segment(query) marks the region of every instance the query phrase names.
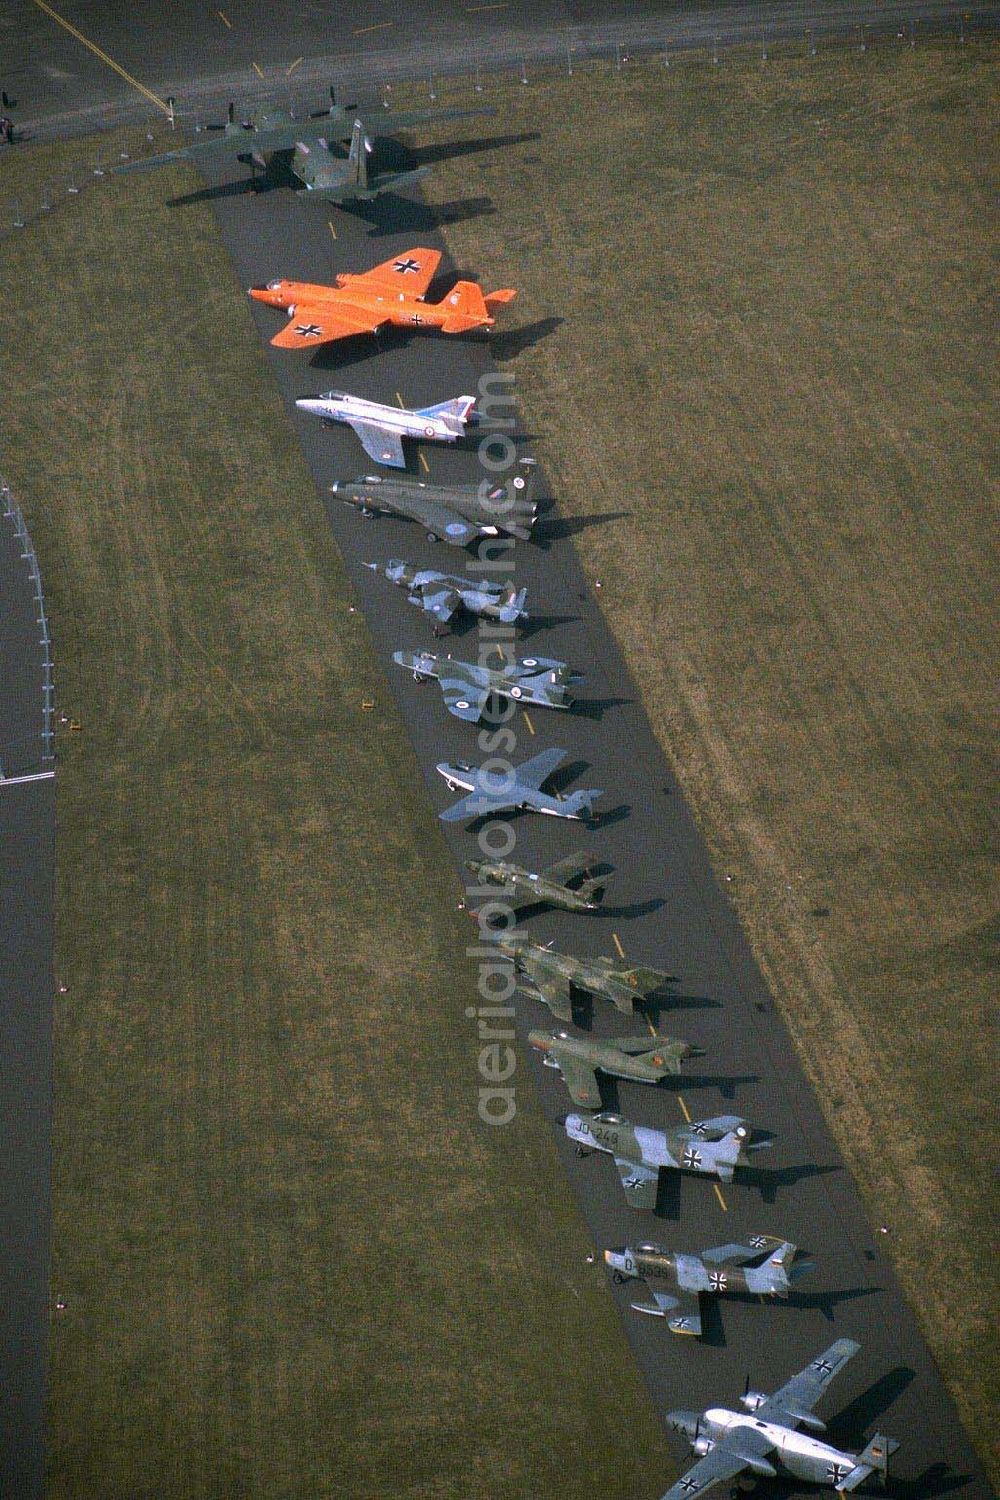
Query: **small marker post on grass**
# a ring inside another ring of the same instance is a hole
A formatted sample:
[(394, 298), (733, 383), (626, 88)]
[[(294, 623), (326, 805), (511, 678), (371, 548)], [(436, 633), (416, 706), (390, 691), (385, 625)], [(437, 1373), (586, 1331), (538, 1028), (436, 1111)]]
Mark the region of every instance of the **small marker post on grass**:
[(526, 70), (526, 60), (522, 58), (521, 63), (520, 81), (522, 85), (527, 85), (529, 81)]
[(719, 38), (717, 35), (713, 41), (713, 66), (719, 66), (719, 55), (718, 50)]
[(431, 101), (435, 101), (437, 97), (434, 86), (434, 80), (433, 76), (429, 80), (429, 96)]
[(20, 203), (18, 199), (13, 199), (13, 219), (12, 223), (14, 228), (22, 228), (26, 226), (22, 215)]
[(572, 45), (569, 39), (567, 37), (566, 44), (566, 50), (567, 70), (568, 76), (573, 76), (572, 49)]
[(476, 66), (474, 90), (478, 93), (482, 93), (483, 89), (481, 74), (481, 67), (478, 62)]

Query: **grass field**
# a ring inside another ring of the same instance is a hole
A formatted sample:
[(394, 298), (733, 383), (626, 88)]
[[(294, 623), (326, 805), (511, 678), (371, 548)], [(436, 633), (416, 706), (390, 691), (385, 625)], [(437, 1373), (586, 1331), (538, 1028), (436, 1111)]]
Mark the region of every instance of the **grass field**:
[[(684, 56), (545, 79), (487, 81), (484, 101), (501, 105), (505, 132), (539, 131), (537, 139), (483, 158), (474, 180), (496, 213), (447, 228), (452, 254), (463, 269), (521, 292), (496, 353), (516, 359), (519, 393), (563, 512), (631, 512), (626, 522), (582, 530), (578, 544), (660, 738), (694, 806), (838, 1139), (862, 1187), (969, 1426), (998, 1473), (992, 1169), (997, 1153), (993, 798), (997, 567), (995, 266), (998, 73), (995, 45), (950, 43), (824, 54)], [(447, 202), (468, 182), (468, 158), (438, 167), (428, 194)], [(520, 340), (519, 324), (546, 335)]]
[[(53, 1500), (222, 1500), (226, 1497), (445, 1497), (650, 1496), (671, 1474), (664, 1441), (607, 1294), (527, 1079), (513, 1125), (492, 1131), (477, 1118), (477, 1043), (463, 1010), (476, 996), (457, 881), (364, 625), (355, 615), (328, 527), (207, 208), (171, 213), (160, 176), (145, 188), (104, 181), (5, 240), (0, 331), (7, 354), (3, 464), (27, 513), (43, 570), (55, 641), (59, 705), (83, 724), (59, 743), (57, 1005), (49, 1493)], [(0, 192), (29, 202), (41, 175), (60, 181), (82, 144), (7, 157)]]

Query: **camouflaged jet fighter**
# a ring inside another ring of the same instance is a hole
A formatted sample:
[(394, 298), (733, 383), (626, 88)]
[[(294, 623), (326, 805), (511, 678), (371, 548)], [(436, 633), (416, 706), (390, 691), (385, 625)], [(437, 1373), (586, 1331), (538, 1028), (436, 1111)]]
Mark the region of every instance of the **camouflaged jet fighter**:
[[(434, 636), (439, 635), (457, 610), (462, 609), (476, 616), (514, 625), (527, 620), (525, 605), (528, 589), (515, 590), (512, 584), (495, 581), (474, 582), (471, 578), (448, 575), (431, 569), (419, 569), (414, 565), (399, 559), (390, 559), (382, 570), (386, 578), (398, 587), (406, 588), (409, 602), (434, 616)], [(372, 562), (364, 565), (377, 573), (380, 564)]]
[(579, 959), (535, 943), (521, 932), (500, 933), (496, 939), (499, 949), (514, 961), (515, 969), (526, 981), (521, 987), (526, 993), (544, 1003), (559, 1020), (572, 1022), (572, 993), (574, 988), (609, 1000), (624, 1014), (633, 1014), (635, 1005), (676, 977), (650, 967), (622, 967), (619, 961), (604, 956), (593, 959)]
[(657, 1083), (669, 1074), (680, 1074), (682, 1059), (704, 1053), (687, 1043), (664, 1036), (655, 1037), (653, 1047), (649, 1036), (609, 1038), (572, 1035), (565, 1031), (551, 1033), (533, 1028), (528, 1035), (528, 1043), (542, 1053), (544, 1065), (559, 1071), (575, 1104), (588, 1109), (600, 1108), (601, 1098), (596, 1075), (598, 1071), (628, 1080)]
[(460, 548), (482, 537), (492, 537), (503, 533), (528, 541), (537, 514), (532, 495), (536, 471), (535, 459), (520, 459), (515, 474), (506, 482), (493, 484), (484, 481), (478, 485), (436, 485), (401, 478), (371, 475), (330, 485), (330, 491), (369, 519), (377, 514), (394, 515), (415, 520), (425, 527), (428, 541), (442, 540)]
[(645, 1280), (652, 1300), (631, 1302), (634, 1311), (665, 1319), (671, 1332), (697, 1337), (702, 1334), (700, 1294), (768, 1296), (786, 1299), (792, 1283), (813, 1268), (811, 1260), (796, 1260), (797, 1246), (777, 1238), (758, 1234), (741, 1243), (731, 1243), (705, 1250), (699, 1255), (678, 1253), (650, 1243), (604, 1251), (604, 1258), (617, 1285), (630, 1279)]
[(359, 111), (357, 105), (338, 106), (332, 87), (330, 108), (300, 120), (288, 109), (266, 109), (238, 121), (234, 104), (230, 102), (227, 122), (196, 128), (206, 139), (115, 167), (116, 172), (139, 171), (184, 160), (197, 160), (225, 153), (235, 153), (238, 161), (251, 167), (251, 186), (256, 186), (256, 170), (265, 170), (276, 152), (293, 152), (290, 169), (308, 190), (337, 203), (352, 197), (369, 198), (386, 189), (402, 186), (426, 174), (427, 167), (404, 173), (386, 173), (369, 180), (366, 163), (334, 156), (330, 145), (352, 143), (357, 134), (362, 144), (361, 156), (366, 156), (376, 135), (386, 136), (422, 124), (494, 112), (489, 109), (422, 110), (397, 114), (376, 110)]
[(873, 1473), (885, 1481), (889, 1458), (900, 1446), (898, 1441), (876, 1433), (860, 1454), (846, 1453), (798, 1430), (802, 1425), (814, 1432), (825, 1432), (825, 1424), (813, 1415), (813, 1409), (833, 1378), (862, 1347), (846, 1337), (837, 1341), (771, 1396), (746, 1388), (741, 1399), (744, 1413), (715, 1407), (702, 1413), (675, 1411), (668, 1413), (669, 1426), (686, 1437), (699, 1458), (692, 1468), (662, 1496), (660, 1500), (691, 1500), (748, 1469), (757, 1476), (773, 1478), (783, 1474), (843, 1492), (854, 1490)]
[(593, 815), (593, 802), (604, 793), (597, 789), (580, 790), (568, 795), (542, 793), (541, 786), (566, 758), (567, 751), (553, 746), (517, 766), (511, 766), (508, 773), (490, 768), (496, 763), (488, 761), (482, 768), (466, 763), (438, 763), (436, 769), (452, 792), (459, 787), (469, 794), (438, 815), (444, 821), (473, 820), (500, 812), (527, 810), (569, 819), (590, 819)]
[(398, 651), (392, 654), (396, 664), (410, 671), (418, 684), (436, 678), (440, 683), (446, 707), (452, 715), (469, 722), (478, 722), (491, 695), (521, 703), (557, 709), (569, 709), (573, 701), (569, 688), (583, 679), (564, 663), (552, 659), (527, 657), (496, 669), (427, 652)]
[(569, 1114), (564, 1125), (569, 1138), (577, 1142), (576, 1153), (583, 1157), (596, 1150), (613, 1155), (628, 1202), (635, 1208), (655, 1208), (660, 1167), (700, 1174), (718, 1176), (723, 1182), (731, 1182), (737, 1167), (746, 1165), (752, 1134), (748, 1121), (736, 1116), (719, 1116), (662, 1131), (633, 1124), (616, 1113), (602, 1112), (594, 1114)]
[[(607, 883), (607, 877), (582, 879), (576, 887), (570, 884), (586, 874), (596, 863), (597, 856), (588, 852), (579, 852), (566, 857), (536, 874), (508, 861), (465, 861), (465, 867), (486, 886), (503, 888), (504, 904), (514, 912), (529, 906), (545, 904), (571, 911), (597, 911)], [(489, 894), (485, 889), (474, 894)]]

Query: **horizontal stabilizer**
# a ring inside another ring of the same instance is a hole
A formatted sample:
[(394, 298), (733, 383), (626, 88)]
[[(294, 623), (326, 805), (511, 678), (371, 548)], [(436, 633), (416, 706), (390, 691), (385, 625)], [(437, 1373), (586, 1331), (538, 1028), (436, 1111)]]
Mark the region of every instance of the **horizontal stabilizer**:
[(838, 1492), (853, 1491), (873, 1473), (877, 1473), (884, 1479), (887, 1473), (888, 1459), (900, 1446), (899, 1441), (876, 1433), (860, 1455), (857, 1464), (835, 1488)]

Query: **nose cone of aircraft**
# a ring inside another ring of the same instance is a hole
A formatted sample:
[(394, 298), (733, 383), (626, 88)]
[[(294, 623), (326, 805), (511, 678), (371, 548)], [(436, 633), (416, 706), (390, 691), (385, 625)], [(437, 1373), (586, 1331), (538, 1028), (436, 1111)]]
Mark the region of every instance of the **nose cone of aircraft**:
[(578, 1141), (584, 1139), (582, 1128), (582, 1123), (579, 1115), (572, 1113), (566, 1116), (565, 1123), (565, 1129), (569, 1138)]
[(621, 1249), (609, 1249), (604, 1250), (604, 1260), (609, 1267), (623, 1275), (625, 1274), (625, 1268), (626, 1252)]
[(321, 397), (304, 397), (296, 399), (295, 403), (296, 407), (313, 415), (326, 416), (330, 414), (330, 402)]

